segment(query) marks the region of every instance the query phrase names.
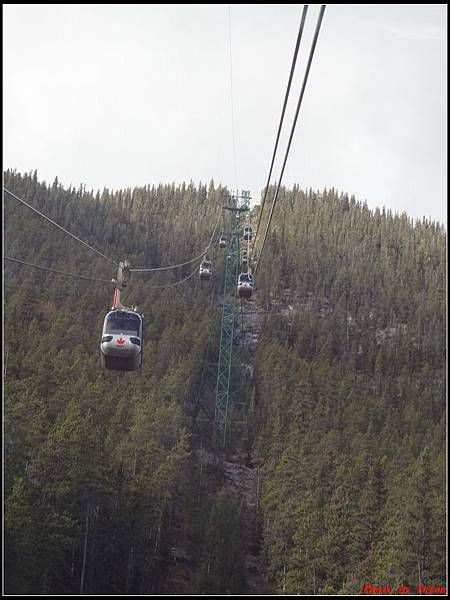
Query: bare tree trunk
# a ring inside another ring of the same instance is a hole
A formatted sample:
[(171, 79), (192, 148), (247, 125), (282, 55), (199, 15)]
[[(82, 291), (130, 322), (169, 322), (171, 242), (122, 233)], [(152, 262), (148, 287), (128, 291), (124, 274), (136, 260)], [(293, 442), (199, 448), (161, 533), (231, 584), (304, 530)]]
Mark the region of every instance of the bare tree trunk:
[(100, 507), (97, 505), (94, 511), (94, 525), (93, 538), (91, 552), (91, 566), (89, 578), (89, 593), (92, 594), (93, 590), (93, 584), (95, 567), (96, 559), (96, 542), (97, 526)]
[(89, 524), (89, 518), (90, 506), (88, 501), (86, 513), (85, 532), (83, 559), (82, 570), (80, 584), (80, 595), (84, 594), (83, 593), (85, 576), (86, 563), (87, 549), (88, 534)]
[(126, 595), (130, 595), (130, 590), (133, 582), (134, 566), (134, 546), (131, 546), (129, 554), (128, 567), (127, 572), (126, 591)]
[(8, 356), (8, 350), (6, 347), (5, 351), (4, 368), (4, 379), (6, 379), (7, 370)]
[(197, 506), (199, 506), (201, 497), (202, 476), (203, 472), (203, 449), (201, 444), (200, 453), (200, 467), (199, 482), (199, 486), (197, 502)]
[(48, 589), (48, 570), (45, 570), (43, 577), (43, 595), (47, 595)]
[(347, 352), (350, 348), (349, 337), (349, 328), (348, 317), (349, 319), (348, 310), (348, 292), (346, 292), (346, 298), (345, 311), (346, 331), (346, 336)]
[(417, 556), (418, 574), (418, 581), (420, 586), (422, 585), (421, 572), (421, 567), (419, 554), (417, 552)]
[(75, 545), (73, 545), (72, 552), (71, 570), (71, 579), (73, 580), (74, 575), (75, 559)]
[(260, 496), (260, 468), (258, 465), (257, 470), (257, 485), (256, 504), (256, 510), (257, 516), (259, 512)]
[(156, 538), (155, 541), (154, 555), (156, 555), (158, 550), (160, 538), (161, 530), (161, 524), (162, 510), (160, 516), (160, 517), (158, 525)]

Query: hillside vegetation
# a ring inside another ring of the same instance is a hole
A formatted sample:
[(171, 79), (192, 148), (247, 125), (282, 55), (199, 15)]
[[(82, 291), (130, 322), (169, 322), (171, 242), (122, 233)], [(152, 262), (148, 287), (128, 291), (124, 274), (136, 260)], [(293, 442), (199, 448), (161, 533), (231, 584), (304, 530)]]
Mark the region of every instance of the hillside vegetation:
[(417, 584), (445, 584), (446, 401), (445, 310), (446, 233), (439, 224), (424, 221), (413, 223), (406, 217), (379, 210), (372, 212), (367, 207), (333, 191), (319, 195), (295, 190), (285, 193), (277, 206), (271, 235), (258, 280), (260, 299), (273, 309), (258, 344), (255, 363), (256, 389), (253, 458), (263, 465), (262, 515), (267, 572), (272, 589), (280, 593), (360, 593), (365, 583), (396, 588), (403, 583), (415, 592)]
[[(177, 281), (193, 272), (195, 264), (158, 274), (134, 274), (122, 300), (126, 305), (136, 304), (145, 317), (145, 351), (142, 369), (135, 373), (101, 373), (99, 349), (102, 321), (111, 303), (112, 285), (72, 279), (5, 261), (4, 345), (7, 362), (5, 385), (5, 592), (17, 594), (68, 594), (249, 593), (245, 564), (249, 544), (258, 550), (261, 561), (260, 593), (360, 593), (365, 583), (384, 585), (445, 584), (446, 561), (445, 512), (446, 474), (445, 367), (446, 331), (445, 286), (447, 233), (441, 225), (375, 210), (333, 190), (305, 193), (296, 187), (280, 196), (258, 274), (255, 302), (267, 312), (253, 358), (247, 433), (231, 438), (226, 458), (237, 452), (252, 467), (260, 467), (261, 481), (258, 527), (248, 528), (240, 502), (226, 491), (220, 461), (201, 462), (203, 448), (215, 455), (208, 438), (199, 439), (191, 424), (207, 343), (217, 343), (223, 254), (214, 246), (214, 281), (206, 285), (195, 276), (181, 286), (163, 289), (149, 287)], [(128, 259), (134, 267), (181, 263), (200, 253), (209, 242), (221, 206), (228, 201), (228, 190), (213, 185), (164, 185), (98, 193), (39, 182), (36, 173), (5, 172), (4, 186), (113, 259)], [(5, 255), (72, 273), (108, 280), (115, 276), (114, 267), (5, 194)], [(173, 565), (184, 562), (185, 583)]]

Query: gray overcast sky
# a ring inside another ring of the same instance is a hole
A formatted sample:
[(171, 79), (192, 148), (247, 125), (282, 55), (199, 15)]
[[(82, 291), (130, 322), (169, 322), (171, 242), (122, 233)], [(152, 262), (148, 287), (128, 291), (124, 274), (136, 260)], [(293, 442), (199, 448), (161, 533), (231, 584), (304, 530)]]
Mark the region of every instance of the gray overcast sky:
[[(235, 189), (231, 128), (228, 5), (54, 4), (5, 4), (4, 9), (4, 167), (25, 171), (37, 169), (39, 178), (51, 183), (56, 175), (64, 185), (85, 183), (88, 190), (185, 181), (221, 183)], [(289, 186), (296, 182), (303, 188), (335, 187), (375, 206), (446, 222), (447, 128), (447, 5), (332, 4), (327, 6), (283, 183)], [(250, 190), (256, 202), (266, 181), (303, 5), (230, 4), (238, 188)], [(310, 5), (276, 169), (275, 180), (281, 165), (320, 5)]]

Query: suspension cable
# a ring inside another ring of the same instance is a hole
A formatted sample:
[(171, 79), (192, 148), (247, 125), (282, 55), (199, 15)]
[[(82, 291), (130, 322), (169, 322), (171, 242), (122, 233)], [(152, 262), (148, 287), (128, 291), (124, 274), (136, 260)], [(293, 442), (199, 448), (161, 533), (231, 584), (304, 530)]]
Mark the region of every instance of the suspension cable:
[(229, 48), (230, 70), (230, 88), (231, 110), (232, 139), (234, 173), (236, 189), (236, 194), (238, 194), (237, 162), (236, 155), (235, 125), (234, 120), (234, 111), (233, 88), (233, 76), (232, 53), (232, 45), (231, 22), (231, 9), (229, 4), (228, 6), (228, 19), (229, 41)]
[(44, 214), (10, 191), (4, 187), (3, 188), (4, 191), (27, 207), (58, 228), (76, 240), (107, 260), (117, 266), (117, 261), (113, 260), (90, 245), (82, 240), (48, 217)]
[(128, 285), (135, 287), (144, 288), (165, 288), (178, 286), (191, 278), (196, 274), (198, 273), (198, 265), (192, 273), (191, 273), (186, 277), (178, 281), (173, 283), (157, 285), (149, 284), (138, 284), (131, 282)]
[(293, 58), (282, 110), (277, 134), (267, 181), (259, 215), (257, 226), (253, 242), (252, 249), (256, 249), (256, 241), (260, 225), (264, 207), (268, 191), (273, 168), (284, 118), (292, 81), (296, 65), (298, 52), (301, 41), (305, 21), (308, 8), (308, 4), (304, 6), (299, 29)]
[(217, 219), (210, 241), (208, 245), (200, 254), (188, 261), (181, 263), (164, 267), (152, 268), (136, 268), (130, 269), (130, 272), (154, 272), (172, 269), (190, 264), (201, 258), (205, 256), (212, 244), (220, 218), (222, 209), (219, 209), (218, 219)]
[(253, 274), (255, 276), (259, 265), (272, 219), (274, 209), (277, 201), (283, 175), (289, 153), (294, 132), (306, 85), (313, 56), (321, 25), (325, 9), (325, 5), (322, 5), (320, 11), (312, 43), (307, 65), (301, 90), (291, 131), (283, 163), (281, 172), (276, 191), (273, 198), (272, 205), (264, 235), (261, 248)]
[(6, 256), (4, 256), (4, 260), (6, 260), (20, 264), (43, 270), (66, 276), (75, 278), (88, 280), (104, 284), (111, 284), (113, 280), (104, 280), (82, 275), (69, 273), (30, 263), (22, 260)]
[(179, 281), (174, 283), (162, 285), (151, 286), (149, 287), (163, 288), (170, 287), (174, 287), (179, 285), (187, 281), (193, 277), (194, 275), (198, 273), (198, 269), (196, 266), (196, 269), (190, 274), (186, 277)]
[[(188, 276), (176, 282), (168, 284), (156, 285), (150, 285), (146, 284), (142, 285), (138, 284), (130, 284), (138, 287), (151, 288), (161, 288), (174, 287), (179, 285), (187, 281), (193, 277), (198, 271), (198, 266)], [(215, 226), (209, 243), (204, 252), (196, 257), (196, 258), (189, 261), (176, 266), (183, 266), (187, 264), (191, 263), (200, 258), (203, 258), (206, 254), (213, 242), (218, 225), (220, 220), (221, 214), (222, 209), (219, 209), (218, 217)], [(144, 269), (135, 269), (130, 269), (130, 271), (144, 271)], [(170, 268), (174, 268), (174, 266), (170, 267), (165, 267), (164, 269)], [(162, 270), (163, 268), (158, 269), (152, 269), (155, 270)], [(145, 269), (146, 270), (153, 270), (151, 269)]]
[(203, 252), (190, 260), (183, 263), (181, 263), (164, 267), (152, 268), (134, 268), (130, 269), (130, 272), (155, 272), (172, 269), (190, 264), (201, 258), (207, 253), (207, 249), (202, 251)]
[[(87, 276), (69, 273), (34, 264), (15, 258), (5, 256), (4, 259), (5, 260), (27, 266), (70, 277), (92, 281), (99, 283), (106, 284), (114, 283), (114, 279), (108, 280), (104, 280)], [(133, 287), (148, 288), (164, 288), (177, 286), (193, 277), (198, 271), (197, 266), (196, 269), (186, 277), (179, 281), (173, 283), (160, 285), (137, 284), (132, 282), (128, 284)]]
[(208, 251), (212, 244), (216, 233), (217, 227), (219, 223), (222, 212), (222, 208), (219, 208), (218, 215), (218, 217), (209, 243), (207, 247), (207, 249)]

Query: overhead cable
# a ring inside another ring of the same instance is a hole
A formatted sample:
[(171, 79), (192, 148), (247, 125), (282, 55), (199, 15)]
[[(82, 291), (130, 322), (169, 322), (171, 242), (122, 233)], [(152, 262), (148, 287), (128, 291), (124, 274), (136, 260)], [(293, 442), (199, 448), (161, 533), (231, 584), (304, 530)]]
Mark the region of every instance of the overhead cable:
[(166, 267), (148, 268), (144, 267), (140, 268), (134, 268), (130, 269), (130, 272), (156, 272), (166, 270), (173, 269), (190, 264), (204, 257), (207, 253), (213, 242), (217, 227), (220, 219), (221, 213), (221, 209), (219, 209), (218, 219), (217, 220), (209, 243), (207, 247), (198, 255), (188, 261), (181, 263), (173, 265), (165, 266)]
[(86, 246), (91, 250), (115, 265), (118, 263), (115, 261), (85, 242), (75, 235), (51, 219), (41, 212), (13, 193), (7, 189), (3, 188), (4, 191), (14, 198), (49, 222), (53, 225), (61, 230), (82, 244)]
[(261, 205), (255, 234), (253, 242), (253, 249), (256, 249), (256, 241), (260, 225), (266, 198), (267, 197), (275, 159), (284, 118), (292, 81), (295, 69), (299, 47), (300, 45), (305, 21), (308, 8), (305, 4), (302, 15), (292, 62), (282, 110), (277, 134), (267, 181), (265, 188), (264, 195)]
[(233, 76), (232, 53), (232, 45), (231, 22), (231, 9), (229, 4), (228, 6), (228, 19), (229, 41), (229, 48), (230, 70), (230, 89), (231, 111), (232, 139), (233, 157), (234, 171), (236, 190), (236, 194), (238, 194), (238, 188), (236, 148), (235, 132), (234, 111), (233, 84)]
[(128, 284), (133, 287), (148, 288), (165, 288), (178, 286), (191, 278), (197, 273), (198, 273), (198, 267), (196, 267), (195, 270), (186, 277), (180, 280), (173, 283), (157, 285), (151, 284), (138, 284), (131, 282)]
[(113, 280), (104, 280), (87, 276), (76, 274), (69, 273), (30, 263), (22, 260), (6, 256), (3, 259), (13, 262), (35, 268), (55, 273), (65, 276), (93, 281), (98, 283), (107, 284), (111, 284)]
[(290, 149), (293, 136), (307, 81), (320, 29), (325, 9), (325, 5), (322, 5), (320, 11), (312, 44), (304, 77), (302, 86), (290, 135), (280, 175), (276, 191), (273, 198), (272, 205), (265, 231), (261, 248), (253, 274), (255, 276), (259, 266), (261, 258), (270, 226), (275, 206), (277, 201), (282, 179)]
[(152, 268), (134, 268), (130, 269), (130, 272), (157, 272), (165, 270), (173, 269), (187, 265), (192, 263), (201, 258), (205, 256), (207, 250), (203, 250), (202, 253), (193, 258), (188, 261), (181, 263), (164, 267)]

